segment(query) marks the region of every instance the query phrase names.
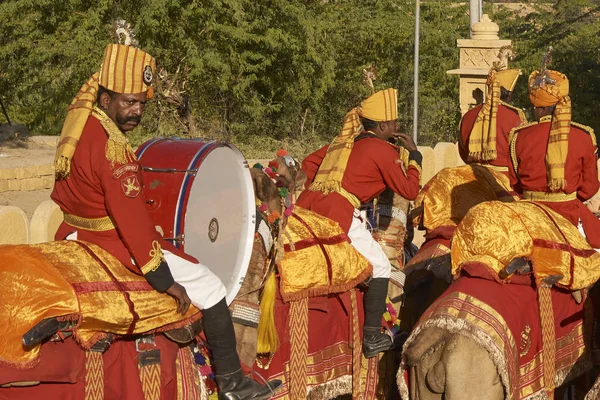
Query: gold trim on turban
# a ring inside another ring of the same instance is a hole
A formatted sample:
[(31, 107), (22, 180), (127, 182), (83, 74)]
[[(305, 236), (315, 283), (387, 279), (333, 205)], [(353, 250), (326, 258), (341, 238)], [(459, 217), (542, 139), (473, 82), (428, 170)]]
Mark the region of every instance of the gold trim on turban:
[(571, 101), (569, 95), (569, 82), (567, 76), (557, 71), (546, 70), (545, 75), (548, 79), (542, 79), (540, 85), (538, 77), (539, 71), (534, 71), (529, 78), (529, 89), (530, 101), (534, 107), (547, 107), (556, 105), (555, 109), (553, 113), (545, 160), (546, 162), (548, 187), (551, 192), (557, 192), (566, 188), (565, 171), (564, 171), (568, 150), (568, 140), (570, 131), (571, 119)]
[(346, 115), (342, 129), (338, 135), (331, 143), (315, 177), (314, 181), (308, 189), (312, 191), (319, 191), (325, 194), (333, 192), (340, 192), (342, 188), (341, 184), (348, 160), (354, 144), (355, 139), (361, 131), (360, 117), (379, 122), (392, 121), (397, 119), (397, 90), (390, 88), (377, 92), (362, 102), (359, 107), (354, 108)]
[(77, 145), (89, 116), (96, 101), (99, 85), (111, 91), (124, 94), (134, 94), (146, 92), (148, 100), (153, 96), (153, 89), (151, 85), (155, 72), (155, 59), (147, 53), (134, 47), (117, 44), (110, 44), (106, 47), (100, 71), (94, 74), (80, 89), (67, 110), (67, 115), (61, 133), (54, 161), (55, 177), (58, 180), (66, 179), (70, 172), (70, 164)]

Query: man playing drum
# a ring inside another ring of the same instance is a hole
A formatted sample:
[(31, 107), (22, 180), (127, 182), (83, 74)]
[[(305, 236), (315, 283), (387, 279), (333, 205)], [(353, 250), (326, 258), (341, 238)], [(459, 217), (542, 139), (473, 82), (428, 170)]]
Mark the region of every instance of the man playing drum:
[[(373, 276), (365, 297), (365, 320), (363, 330), (363, 352), (366, 357), (374, 357), (379, 353), (390, 349), (392, 345), (391, 337), (381, 331), (382, 314), (385, 310), (385, 304), (391, 270), (390, 262), (380, 245), (371, 236), (360, 216), (359, 204), (370, 202), (388, 187), (408, 200), (414, 199), (418, 195), (422, 157), (411, 137), (397, 132), (397, 89), (387, 89), (375, 93), (347, 114), (340, 134), (328, 145), (308, 156), (302, 163), (302, 168), (307, 176), (307, 188), (297, 200), (298, 205), (338, 222), (351, 239), (352, 245), (373, 265)], [(410, 153), (408, 165), (404, 166), (400, 161), (398, 152), (387, 140), (397, 137)]]
[(527, 200), (533, 200), (543, 203), (566, 218), (582, 230), (591, 246), (600, 249), (600, 221), (582, 203), (595, 195), (600, 187), (598, 179), (596, 136), (591, 128), (571, 121), (571, 101), (569, 95), (569, 82), (567, 76), (557, 71), (545, 69), (541, 72), (535, 71), (529, 76), (529, 92), (536, 122), (514, 129), (510, 136), (510, 150), (512, 165), (510, 172), (511, 185)]
[(219, 399), (267, 399), (281, 382), (275, 380), (264, 386), (242, 375), (231, 317), (225, 300), (226, 290), (221, 281), (205, 266), (177, 249), (159, 235), (147, 210), (142, 186), (140, 166), (125, 134), (139, 125), (147, 101), (153, 96), (152, 82), (155, 74), (155, 59), (148, 54), (132, 46), (110, 44), (106, 47), (100, 71), (94, 74), (80, 90), (68, 109), (55, 158), (56, 183), (51, 197), (60, 207), (64, 214), (64, 220), (56, 235), (55, 240), (74, 239), (87, 241), (98, 245), (116, 257), (134, 273), (143, 275), (155, 290), (167, 293), (176, 299), (179, 313), (185, 314), (191, 303), (202, 310), (205, 333), (214, 358)]

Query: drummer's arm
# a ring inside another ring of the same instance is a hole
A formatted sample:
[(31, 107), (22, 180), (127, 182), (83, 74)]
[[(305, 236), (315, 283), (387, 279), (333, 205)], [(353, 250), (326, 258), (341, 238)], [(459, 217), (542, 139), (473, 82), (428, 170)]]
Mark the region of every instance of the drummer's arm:
[[(152, 287), (159, 292), (165, 292), (174, 282), (171, 272), (164, 258), (159, 242), (159, 237), (151, 217), (147, 210), (138, 172), (129, 172), (117, 177), (106, 161), (101, 174), (101, 181), (105, 196), (105, 205), (109, 215), (113, 220), (120, 238), (128, 249), (137, 267), (133, 272), (143, 275)], [(131, 164), (134, 169), (135, 164)]]
[(308, 188), (314, 179), (319, 168), (326, 154), (329, 145), (327, 145), (307, 156), (302, 163), (302, 169), (306, 175), (307, 179), (305, 184), (305, 188)]

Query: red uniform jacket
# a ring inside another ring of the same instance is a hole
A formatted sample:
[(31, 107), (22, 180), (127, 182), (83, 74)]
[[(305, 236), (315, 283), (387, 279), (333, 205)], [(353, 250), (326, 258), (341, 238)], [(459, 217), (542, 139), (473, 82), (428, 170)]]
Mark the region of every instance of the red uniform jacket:
[[(374, 136), (370, 136), (364, 139), (356, 141), (350, 155), (342, 181), (342, 187), (357, 197), (361, 203), (368, 203), (384, 191), (388, 187), (409, 200), (415, 199), (420, 189), (419, 183), (420, 173), (416, 167), (410, 165), (405, 173), (398, 162), (398, 153), (392, 145)], [(355, 209), (348, 200), (336, 192), (324, 195), (320, 192), (305, 190), (298, 199), (297, 205), (315, 212), (336, 221), (346, 233), (349, 231)], [(302, 164), (302, 169), (307, 174), (306, 188), (311, 184), (328, 149), (328, 145), (306, 157)]]
[(197, 260), (183, 253), (161, 237), (155, 229), (155, 225), (147, 210), (142, 188), (142, 174), (138, 163), (111, 166), (105, 155), (105, 151), (108, 135), (97, 118), (90, 116), (85, 126), (71, 162), (70, 175), (67, 179), (56, 181), (51, 197), (60, 207), (63, 212), (85, 218), (97, 218), (110, 216), (116, 228), (108, 231), (94, 231), (75, 228), (63, 222), (56, 233), (55, 240), (63, 240), (72, 232), (77, 231), (79, 240), (87, 241), (98, 245), (119, 259), (124, 265), (137, 274), (141, 274), (141, 268), (152, 260), (153, 242), (157, 240), (161, 247), (187, 259), (193, 261)]
[[(563, 202), (542, 202), (568, 219), (576, 226), (581, 219), (588, 241), (593, 247), (600, 248), (600, 221), (581, 203), (595, 195), (600, 187), (598, 176), (596, 147), (589, 132), (573, 124), (570, 129), (568, 145), (568, 152), (565, 165), (565, 177), (567, 185), (563, 192), (567, 194), (577, 193), (577, 199)], [(509, 170), (511, 184), (520, 194), (524, 191), (547, 192), (547, 173), (545, 159), (546, 151), (550, 129), (550, 122), (541, 122), (518, 130), (512, 144), (515, 154), (513, 166)]]
[[(496, 142), (497, 156), (496, 160), (490, 161), (489, 164), (493, 165), (506, 167), (510, 166), (510, 156), (508, 146), (508, 136), (511, 130), (516, 127), (525, 122), (524, 116), (520, 116), (518, 111), (505, 105), (501, 104), (498, 107), (496, 133), (497, 137)], [(469, 146), (469, 139), (471, 132), (476, 120), (477, 116), (483, 105), (479, 105), (466, 112), (461, 121), (461, 136), (459, 140), (459, 153), (464, 162), (468, 164)]]

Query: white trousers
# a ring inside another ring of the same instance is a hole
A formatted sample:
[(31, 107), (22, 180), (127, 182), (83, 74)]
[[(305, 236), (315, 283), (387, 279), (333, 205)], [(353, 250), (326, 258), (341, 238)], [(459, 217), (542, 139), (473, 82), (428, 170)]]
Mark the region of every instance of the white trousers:
[(374, 239), (364, 223), (354, 214), (348, 235), (351, 240), (351, 243), (355, 249), (367, 259), (373, 265), (373, 278), (390, 278), (392, 266), (387, 256), (380, 245)]
[[(219, 278), (207, 267), (200, 263), (194, 263), (178, 256), (168, 251), (162, 250), (174, 280), (184, 287), (193, 305), (200, 309), (206, 309), (215, 305), (226, 296), (226, 291), (225, 287)], [(77, 231), (67, 236), (67, 240), (77, 240)]]
[[(587, 237), (586, 235), (582, 224), (580, 220), (578, 224), (578, 229), (579, 231), (582, 235), (587, 241)], [(600, 253), (600, 249), (594, 249), (596, 252)]]

